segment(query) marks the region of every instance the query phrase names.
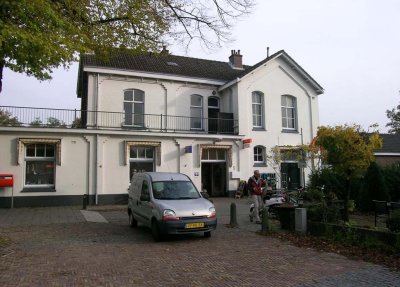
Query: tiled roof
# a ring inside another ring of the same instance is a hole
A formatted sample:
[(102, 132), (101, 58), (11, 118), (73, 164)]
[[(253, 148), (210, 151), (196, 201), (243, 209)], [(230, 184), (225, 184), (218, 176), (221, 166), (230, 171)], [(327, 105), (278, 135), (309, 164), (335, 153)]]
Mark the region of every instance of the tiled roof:
[(378, 150), (377, 150), (374, 152), (381, 153), (400, 153), (400, 135), (398, 134), (380, 134), (379, 136), (382, 138), (383, 144), (382, 148)]
[[(144, 54), (123, 54), (112, 57), (107, 61), (103, 61), (98, 59), (93, 55), (86, 54), (81, 56), (81, 65), (86, 66), (120, 69), (155, 73), (170, 74), (175, 75), (218, 80), (227, 81), (234, 79), (239, 75), (243, 73), (244, 70), (240, 69), (233, 69), (228, 62), (224, 62), (208, 60), (165, 54), (153, 54), (148, 53)], [(248, 69), (250, 66), (244, 66), (244, 69)]]
[[(323, 88), (299, 65), (282, 49), (252, 66), (243, 65), (243, 69), (233, 69), (229, 62), (224, 62), (172, 55), (167, 53), (158, 53), (160, 54), (151, 53), (137, 54), (123, 53), (113, 56), (108, 60), (102, 60), (95, 57), (95, 55), (89, 54), (81, 55), (81, 58), (79, 71), (82, 72), (83, 67), (93, 67), (113, 69), (130, 71), (134, 71), (181, 76), (222, 81), (227, 83), (233, 80), (244, 76), (274, 58), (282, 56), (284, 60), (294, 67), (302, 74), (305, 79), (311, 83), (318, 94), (323, 93)], [(81, 86), (78, 82), (78, 97), (80, 94)]]

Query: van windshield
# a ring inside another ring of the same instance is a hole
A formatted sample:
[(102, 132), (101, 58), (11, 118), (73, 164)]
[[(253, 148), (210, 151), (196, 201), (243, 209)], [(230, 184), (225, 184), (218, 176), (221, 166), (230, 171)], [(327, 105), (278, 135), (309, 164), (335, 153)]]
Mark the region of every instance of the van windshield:
[(191, 181), (161, 181), (159, 182), (153, 182), (152, 187), (153, 193), (153, 197), (156, 199), (174, 200), (187, 199), (196, 199), (201, 197), (200, 195), (194, 186)]

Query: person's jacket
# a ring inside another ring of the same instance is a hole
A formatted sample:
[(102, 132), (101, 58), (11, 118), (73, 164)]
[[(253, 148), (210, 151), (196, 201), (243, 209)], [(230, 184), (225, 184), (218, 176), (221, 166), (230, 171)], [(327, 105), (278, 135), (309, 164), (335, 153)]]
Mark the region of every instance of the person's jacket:
[(249, 178), (248, 183), (248, 188), (250, 192), (251, 195), (262, 195), (262, 187), (266, 186), (265, 185), (265, 182), (261, 177), (259, 178), (258, 179), (253, 176)]

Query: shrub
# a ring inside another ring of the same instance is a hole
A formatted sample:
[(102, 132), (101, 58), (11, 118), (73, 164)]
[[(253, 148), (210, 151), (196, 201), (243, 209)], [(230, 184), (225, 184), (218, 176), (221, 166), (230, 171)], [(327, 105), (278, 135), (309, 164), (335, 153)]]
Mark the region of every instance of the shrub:
[(334, 205), (327, 206), (325, 203), (321, 202), (322, 203), (316, 203), (305, 206), (307, 207), (307, 216), (308, 220), (320, 222), (324, 222), (335, 223), (339, 222), (341, 219), (341, 214), (340, 210), (338, 206)]
[(400, 189), (398, 188), (400, 185), (400, 166), (397, 162), (397, 164), (393, 164), (392, 166), (382, 167), (382, 171), (386, 184), (389, 196), (392, 202), (393, 201), (399, 201), (400, 199)]
[(320, 202), (323, 200), (323, 194), (320, 190), (314, 189), (310, 189), (305, 192), (303, 198), (304, 201), (315, 202), (315, 201)]
[(395, 210), (390, 216), (387, 220), (386, 223), (387, 226), (390, 231), (395, 232), (400, 232), (400, 210)]
[(388, 201), (388, 195), (386, 187), (384, 178), (382, 174), (381, 169), (375, 162), (372, 162), (369, 167), (364, 177), (364, 182), (359, 193), (358, 207), (363, 211), (373, 211), (374, 209), (373, 200)]

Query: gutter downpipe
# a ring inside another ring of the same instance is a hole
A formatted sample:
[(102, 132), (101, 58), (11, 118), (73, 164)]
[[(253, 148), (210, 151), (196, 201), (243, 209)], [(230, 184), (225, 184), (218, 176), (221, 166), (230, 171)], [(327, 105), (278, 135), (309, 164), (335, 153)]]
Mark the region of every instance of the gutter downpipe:
[[(98, 177), (99, 171), (99, 165), (98, 161), (99, 157), (98, 152), (99, 154), (99, 134), (97, 133), (95, 137), (95, 149), (94, 153), (95, 159), (95, 164), (94, 183), (94, 187), (95, 205), (99, 204), (98, 203), (98, 194), (97, 190), (98, 186), (98, 182), (99, 176)], [(98, 129), (98, 109), (99, 103), (98, 99), (99, 91), (99, 73), (97, 73), (95, 79), (96, 79), (95, 100), (95, 112), (96, 110), (95, 125), (96, 129)]]

